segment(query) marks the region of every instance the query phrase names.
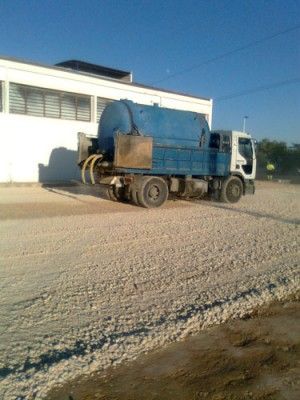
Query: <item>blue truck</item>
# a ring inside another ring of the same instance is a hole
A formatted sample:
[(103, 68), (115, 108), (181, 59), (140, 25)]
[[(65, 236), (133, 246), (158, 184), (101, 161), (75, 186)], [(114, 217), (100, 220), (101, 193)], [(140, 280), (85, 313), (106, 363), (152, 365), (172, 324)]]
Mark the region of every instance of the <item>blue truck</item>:
[(256, 169), (255, 144), (250, 135), (244, 132), (220, 130), (211, 132), (204, 116), (194, 112), (163, 108), (156, 105), (151, 106), (138, 104), (128, 100), (121, 100), (110, 103), (104, 110), (100, 120), (97, 138), (91, 138), (82, 133), (78, 134), (78, 163), (81, 168), (82, 180), (86, 184), (86, 171), (89, 171), (92, 184), (98, 183), (106, 186), (111, 200), (130, 201), (136, 205), (148, 208), (158, 207), (165, 203), (170, 194), (181, 198), (200, 198), (206, 196), (228, 203), (236, 203), (245, 193), (254, 194), (255, 188), (254, 184)]

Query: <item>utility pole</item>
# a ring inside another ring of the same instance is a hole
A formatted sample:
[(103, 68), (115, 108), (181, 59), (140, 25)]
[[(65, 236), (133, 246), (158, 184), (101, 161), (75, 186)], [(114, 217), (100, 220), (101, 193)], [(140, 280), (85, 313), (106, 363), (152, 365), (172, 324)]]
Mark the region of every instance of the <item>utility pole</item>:
[(250, 118), (248, 116), (244, 116), (243, 119), (243, 132), (245, 132), (246, 126), (246, 119)]

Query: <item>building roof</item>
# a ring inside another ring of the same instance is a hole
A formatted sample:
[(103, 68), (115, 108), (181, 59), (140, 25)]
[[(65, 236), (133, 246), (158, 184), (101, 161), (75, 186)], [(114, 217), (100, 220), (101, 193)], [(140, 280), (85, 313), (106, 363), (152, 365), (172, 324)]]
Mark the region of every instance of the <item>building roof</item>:
[(131, 72), (121, 70), (103, 66), (90, 63), (79, 60), (69, 60), (61, 62), (54, 65), (56, 66), (65, 68), (77, 71), (85, 72), (104, 77), (108, 77), (116, 79), (124, 79), (131, 82), (132, 81), (131, 76), (132, 76)]
[[(206, 97), (202, 97), (189, 94), (172, 90), (169, 90), (151, 86), (133, 82), (125, 80), (118, 81), (123, 84), (137, 87), (169, 93), (177, 95), (184, 96), (200, 100), (211, 101), (211, 99)], [(56, 64), (53, 66), (45, 64), (19, 59), (18, 58), (2, 56), (0, 54), (0, 60), (2, 59), (8, 61), (26, 64), (49, 69), (58, 70), (66, 70), (66, 68)], [(111, 80), (116, 81), (116, 78), (105, 76), (105, 77), (98, 75), (95, 76), (95, 74), (90, 72), (79, 70), (69, 69), (65, 72), (80, 74), (85, 76), (89, 76), (99, 78), (106, 80)], [(103, 68), (107, 68), (113, 70), (112, 68), (97, 66)], [(72, 60), (75, 61), (77, 60)], [(120, 70), (115, 70), (118, 71)]]

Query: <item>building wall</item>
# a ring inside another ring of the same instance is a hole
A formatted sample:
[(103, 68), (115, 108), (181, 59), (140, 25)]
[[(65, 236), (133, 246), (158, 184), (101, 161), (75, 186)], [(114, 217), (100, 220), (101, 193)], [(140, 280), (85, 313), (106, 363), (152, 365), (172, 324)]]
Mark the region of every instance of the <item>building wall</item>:
[[(97, 97), (113, 100), (126, 98), (141, 104), (152, 104), (156, 103), (163, 107), (193, 111), (205, 114), (211, 124), (212, 108), (212, 101), (190, 97), (137, 86), (118, 81), (104, 79), (66, 71), (55, 68), (50, 68), (0, 59), (0, 80), (4, 86), (2, 102), (3, 106), (0, 115), (0, 130), (1, 134), (0, 157), (0, 182), (38, 182), (61, 181), (79, 178), (79, 170), (76, 163), (77, 157), (77, 132), (83, 132), (93, 136), (97, 136)], [(91, 96), (91, 122), (31, 116), (27, 115), (11, 114), (9, 110), (9, 82)]]

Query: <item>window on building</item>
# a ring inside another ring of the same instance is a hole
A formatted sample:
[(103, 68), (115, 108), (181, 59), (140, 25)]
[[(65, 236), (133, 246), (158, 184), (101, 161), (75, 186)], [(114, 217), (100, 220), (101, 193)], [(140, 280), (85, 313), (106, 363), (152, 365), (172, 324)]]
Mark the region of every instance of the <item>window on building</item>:
[(108, 104), (112, 102), (113, 101), (108, 99), (97, 97), (97, 124), (100, 120), (101, 116), (104, 109)]
[(35, 116), (53, 118), (58, 118), (71, 120), (90, 121), (91, 117), (91, 98), (88, 96), (65, 92), (35, 87), (13, 83), (10, 83), (9, 96), (9, 108), (11, 113), (31, 115)]
[(60, 95), (59, 93), (51, 92), (47, 92), (44, 99), (45, 105), (45, 117), (52, 118), (60, 118), (61, 113), (60, 100)]

